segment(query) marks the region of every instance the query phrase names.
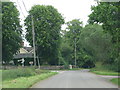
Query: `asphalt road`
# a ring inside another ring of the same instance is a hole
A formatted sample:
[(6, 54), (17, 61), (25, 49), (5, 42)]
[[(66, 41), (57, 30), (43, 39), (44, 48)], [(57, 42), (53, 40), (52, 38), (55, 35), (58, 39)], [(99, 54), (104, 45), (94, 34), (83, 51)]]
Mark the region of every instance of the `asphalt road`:
[(36, 84), (31, 87), (34, 88), (118, 88), (117, 85), (113, 85), (112, 83), (108, 81), (108, 79), (101, 77), (98, 75), (96, 75), (92, 73), (88, 72), (88, 70), (80, 70), (78, 71), (64, 71), (57, 75), (51, 77)]

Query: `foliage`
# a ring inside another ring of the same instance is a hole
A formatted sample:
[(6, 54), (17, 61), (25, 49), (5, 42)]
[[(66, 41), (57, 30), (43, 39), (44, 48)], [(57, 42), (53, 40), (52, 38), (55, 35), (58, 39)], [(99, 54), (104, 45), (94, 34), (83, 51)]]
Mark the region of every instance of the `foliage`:
[(3, 81), (2, 86), (4, 88), (29, 88), (33, 85), (41, 80), (43, 80), (49, 77), (57, 74), (57, 72), (51, 72), (47, 73), (44, 73), (33, 76), (28, 77), (24, 77), (18, 78), (11, 80), (7, 80)]
[[(87, 25), (83, 28), (80, 26), (76, 29), (76, 27), (72, 26), (73, 25), (69, 23), (68, 26), (69, 28), (66, 29), (70, 29), (64, 32), (64, 36), (62, 37), (63, 41), (62, 48), (62, 56), (66, 62), (67, 61), (70, 64), (74, 64), (74, 51), (75, 45), (74, 47), (75, 40), (73, 39), (77, 38), (76, 42), (77, 50), (77, 66), (86, 68), (90, 68), (95, 67), (95, 63), (100, 61), (101, 62), (104, 64), (108, 63), (106, 62), (113, 63), (110, 57), (108, 56), (110, 56), (113, 45), (111, 41), (112, 39), (111, 35), (108, 33), (104, 33), (104, 31), (101, 25), (95, 24), (89, 24)], [(79, 32), (78, 33), (74, 35), (72, 30), (74, 30), (78, 30), (79, 28)], [(78, 23), (77, 25), (79, 25)], [(113, 66), (112, 68), (114, 68)]]
[(117, 69), (115, 68), (119, 68), (113, 64), (112, 65), (108, 63), (108, 64), (105, 63), (104, 65), (103, 62), (99, 61), (100, 62), (96, 62), (95, 65), (97, 67), (92, 68), (93, 72), (94, 70), (97, 71), (111, 71), (109, 72), (113, 71), (111, 72), (116, 72)]
[(101, 63), (100, 61), (96, 63), (96, 67), (92, 68), (90, 71), (96, 74), (101, 75), (105, 75), (118, 76), (120, 75), (120, 73), (115, 71), (116, 70), (112, 67), (116, 67), (113, 65), (114, 66), (107, 64), (108, 65), (104, 64), (103, 66), (102, 61)]
[(110, 80), (112, 81), (111, 82), (119, 86), (120, 86), (120, 79), (118, 78), (114, 78)]
[(53, 64), (53, 65), (58, 63), (59, 50), (60, 40), (60, 34), (61, 26), (64, 22), (64, 20), (60, 13), (55, 8), (51, 6), (38, 5), (34, 5), (36, 6), (33, 6), (31, 10), (30, 9), (29, 14), (25, 21), (26, 28), (27, 32), (26, 37), (27, 41), (29, 41), (31, 46), (32, 46), (32, 31), (31, 16), (33, 16), (34, 25), (35, 29), (35, 43), (37, 47), (37, 53), (39, 57), (41, 60), (41, 62), (48, 62), (49, 64)]
[(91, 56), (88, 54), (82, 49), (81, 49), (78, 54), (77, 57), (78, 57), (77, 62), (77, 66), (81, 67), (82, 68), (91, 68), (95, 66), (94, 61), (92, 57), (93, 56)]
[(17, 50), (20, 48), (21, 44), (21, 39), (22, 41), (21, 36), (21, 31), (22, 33), (21, 27), (20, 25), (18, 15), (19, 17), (19, 13), (15, 6), (12, 2), (2, 2), (2, 58), (5, 63), (7, 63), (11, 60), (13, 59), (13, 55), (16, 54)]
[(66, 23), (67, 25), (66, 32), (65, 30), (64, 34), (62, 38), (63, 40), (62, 49), (62, 53), (64, 60), (68, 62), (70, 64), (74, 65), (75, 63), (74, 59), (75, 57), (75, 53), (74, 55), (75, 50), (74, 52), (75, 48), (75, 42), (76, 44), (76, 49), (78, 53), (79, 49), (78, 44), (79, 37), (82, 27), (82, 22), (78, 19), (73, 19), (73, 20)]
[(68, 65), (72, 63), (72, 58), (71, 60), (72, 56), (72, 50), (73, 50), (69, 44), (65, 43), (64, 39), (63, 42), (62, 41), (60, 52), (61, 50), (61, 55), (64, 61), (64, 64)]
[[(89, 15), (89, 23), (101, 23), (103, 27), (104, 31), (104, 32), (109, 33), (111, 34), (112, 38), (113, 48), (112, 46), (111, 55), (109, 57), (111, 58), (112, 64), (113, 65), (117, 67), (116, 70), (116, 71), (120, 71), (119, 67), (118, 69), (119, 65), (120, 64), (118, 64), (120, 60), (119, 57), (120, 59), (120, 26), (119, 28), (120, 23), (119, 21), (120, 15), (119, 11), (120, 7), (120, 2), (101, 2), (97, 5), (99, 6), (93, 6), (92, 9), (92, 14)], [(111, 62), (109, 63), (108, 61), (107, 63), (111, 64)]]
[(81, 32), (82, 26), (82, 22), (78, 19), (73, 19), (73, 20), (66, 23), (67, 24), (66, 33), (65, 31), (65, 36), (67, 41), (71, 43), (69, 43), (70, 45), (70, 46), (74, 47), (75, 39), (76, 37), (76, 45), (78, 40), (79, 40), (79, 36)]
[(118, 18), (120, 17), (119, 13), (119, 9), (120, 5), (119, 7), (120, 2), (101, 2), (97, 5), (99, 6), (93, 6), (92, 8), (92, 12), (93, 10), (92, 14), (89, 15), (89, 22), (92, 23), (102, 23), (102, 25), (104, 29), (105, 30), (109, 32), (110, 32), (110, 33), (113, 37), (113, 42), (116, 42), (117, 39), (119, 34), (116, 33), (120, 33), (118, 29), (120, 29), (119, 26), (120, 23)]
[(109, 72), (105, 71), (107, 72), (103, 71), (91, 71), (94, 73), (100, 75), (105, 75), (118, 76), (119, 75), (118, 72)]
[(3, 80), (2, 78), (3, 82), (5, 80), (13, 79), (21, 77), (26, 77), (30, 76), (35, 75), (34, 69), (28, 68), (22, 68), (18, 69), (8, 70), (3, 70), (2, 75)]
[(98, 61), (107, 62), (105, 61), (109, 60), (109, 53), (111, 50), (112, 43), (111, 42), (111, 36), (109, 34), (105, 34), (103, 31), (102, 27), (100, 25), (94, 24), (96, 25), (87, 25), (82, 29), (80, 37), (79, 43), (83, 49), (87, 54), (91, 56), (94, 61)]
[(39, 74), (45, 73), (49, 73), (49, 71), (47, 70), (40, 70), (32, 68), (18, 68), (18, 69), (4, 70), (2, 72), (2, 78), (3, 82), (5, 80), (11, 80), (16, 78), (25, 77), (33, 76)]

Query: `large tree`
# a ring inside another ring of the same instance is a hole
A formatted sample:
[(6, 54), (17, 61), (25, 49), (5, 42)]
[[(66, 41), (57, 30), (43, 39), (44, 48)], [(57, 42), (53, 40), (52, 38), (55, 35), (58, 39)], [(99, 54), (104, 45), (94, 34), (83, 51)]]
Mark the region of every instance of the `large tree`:
[(20, 21), (18, 17), (19, 17), (19, 13), (15, 5), (11, 2), (2, 2), (2, 60), (6, 63), (7, 63), (11, 60), (13, 59), (13, 55), (17, 52), (21, 45), (22, 38), (21, 37), (22, 30), (21, 29), (20, 23), (19, 23)]
[(69, 32), (66, 32), (66, 36), (64, 37), (68, 37), (69, 41), (71, 41), (71, 44), (70, 42), (71, 46), (74, 46), (74, 44), (73, 44), (75, 41), (76, 38), (76, 43), (78, 41), (79, 37), (82, 27), (82, 22), (78, 19), (73, 19), (73, 20), (66, 23), (67, 24), (67, 28), (65, 29)]
[(103, 30), (102, 26), (95, 24), (93, 25), (86, 25), (82, 30), (79, 41), (79, 45), (81, 46), (81, 50), (82, 48), (87, 54), (91, 56), (94, 62), (97, 61), (104, 62), (108, 62), (110, 58), (111, 57), (109, 57), (112, 45), (111, 39), (111, 35), (107, 33), (104, 33)]
[(52, 6), (37, 5), (33, 6), (29, 12), (29, 14), (25, 20), (26, 29), (27, 31), (26, 38), (30, 43), (31, 47), (33, 42), (32, 37), (32, 31), (31, 16), (33, 16), (34, 25), (35, 33), (35, 43), (37, 47), (37, 50), (39, 58), (41, 58), (41, 60), (44, 60), (40, 62), (48, 62), (50, 64), (57, 64), (58, 62), (59, 51), (60, 39), (60, 34), (61, 26), (64, 22), (64, 20), (61, 14)]
[(66, 31), (64, 33), (63, 40), (64, 38), (64, 43), (68, 44), (69, 48), (71, 48), (72, 52), (70, 55), (71, 58), (69, 60), (69, 64), (75, 65), (75, 59), (77, 59), (77, 55), (76, 55), (80, 48), (78, 46), (79, 35), (80, 35), (82, 28), (82, 22), (78, 19), (74, 19), (66, 23), (67, 25)]
[(101, 2), (97, 4), (99, 5), (98, 6), (94, 6), (91, 8), (93, 12), (89, 15), (89, 23), (93, 23), (91, 24), (96, 23), (101, 23), (103, 27), (103, 30), (104, 28), (105, 32), (109, 32), (113, 37), (113, 40), (111, 41), (115, 42), (113, 43), (118, 42), (118, 38), (120, 42), (120, 38), (118, 33), (120, 33), (120, 26), (119, 28), (120, 22), (119, 23), (120, 16), (120, 12), (119, 14), (120, 6), (120, 2)]
[(113, 60), (115, 65), (117, 66), (119, 62), (120, 58), (119, 60), (120, 56), (120, 26), (119, 28), (120, 22), (119, 23), (120, 16), (120, 12), (119, 14), (120, 8), (120, 2), (99, 2), (97, 6), (93, 6), (92, 8), (92, 12), (89, 16), (89, 22), (93, 24), (94, 23), (101, 23), (105, 32), (108, 33), (110, 33), (112, 36), (112, 43), (114, 44), (113, 49), (112, 51), (111, 49), (111, 56), (110, 56), (112, 60)]
[[(61, 62), (63, 61), (67, 63), (63, 63), (66, 64), (68, 67), (69, 64), (73, 64), (72, 56), (73, 54), (73, 49), (68, 42), (67, 42), (65, 37), (62, 37), (62, 41), (60, 50), (61, 56), (63, 60)], [(61, 64), (61, 63), (60, 62), (60, 64)]]

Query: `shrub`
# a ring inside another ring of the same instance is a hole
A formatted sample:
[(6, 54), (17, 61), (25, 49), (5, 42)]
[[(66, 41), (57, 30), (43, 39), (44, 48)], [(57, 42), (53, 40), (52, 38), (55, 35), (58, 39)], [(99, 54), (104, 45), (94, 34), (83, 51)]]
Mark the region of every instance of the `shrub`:
[(2, 73), (2, 80), (14, 79), (15, 78), (22, 77), (26, 77), (31, 76), (36, 74), (35, 71), (35, 69), (33, 68), (17, 68), (19, 69), (6, 70), (5, 69)]

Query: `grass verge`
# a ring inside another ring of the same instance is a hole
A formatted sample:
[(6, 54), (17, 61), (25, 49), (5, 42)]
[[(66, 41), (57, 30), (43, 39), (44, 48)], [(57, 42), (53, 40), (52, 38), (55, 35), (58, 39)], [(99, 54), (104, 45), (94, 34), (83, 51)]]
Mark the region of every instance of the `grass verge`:
[(28, 77), (41, 74), (43, 73), (47, 73), (51, 71), (47, 70), (44, 70), (32, 68), (21, 68), (23, 67), (17, 69), (3, 70), (2, 71), (2, 78), (3, 82), (5, 80), (11, 80), (22, 77)]
[(120, 78), (113, 78), (115, 79), (111, 79), (111, 82), (119, 86), (120, 86)]
[(2, 86), (2, 70), (0, 70), (0, 90), (1, 90)]
[(101, 75), (105, 75), (116, 76), (120, 76), (120, 72), (117, 72), (111, 69), (110, 70), (110, 65), (106, 65), (106, 66), (101, 63), (102, 62), (97, 62), (96, 65), (96, 67), (91, 69), (90, 71), (96, 74)]
[(106, 75), (115, 76), (119, 76), (120, 74), (120, 73), (112, 71), (95, 71), (91, 70), (91, 72), (92, 72), (99, 75)]
[(6, 88), (27, 88), (31, 87), (31, 86), (39, 81), (47, 78), (56, 74), (58, 73), (56, 72), (48, 72), (50, 73), (45, 73), (38, 75), (27, 77), (22, 77), (11, 80), (7, 80), (3, 81), (3, 86), (1, 87)]

